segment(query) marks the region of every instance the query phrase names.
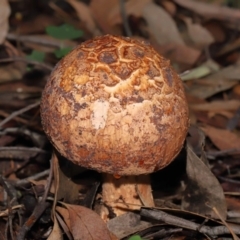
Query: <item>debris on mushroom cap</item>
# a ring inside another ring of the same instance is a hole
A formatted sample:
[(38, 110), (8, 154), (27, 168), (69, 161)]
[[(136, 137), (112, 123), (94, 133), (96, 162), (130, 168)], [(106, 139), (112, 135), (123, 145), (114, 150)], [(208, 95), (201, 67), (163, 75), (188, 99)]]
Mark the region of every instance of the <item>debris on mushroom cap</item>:
[(81, 44), (60, 61), (52, 72), (43, 92), (41, 106), (41, 112), (43, 128), (58, 151), (68, 159), (81, 166), (103, 172), (121, 175), (136, 175), (150, 173), (166, 166), (174, 159), (181, 149), (187, 133), (188, 125), (188, 108), (181, 79), (177, 75), (172, 68), (169, 61), (160, 56), (150, 45), (140, 41), (128, 38), (105, 35), (87, 41)]

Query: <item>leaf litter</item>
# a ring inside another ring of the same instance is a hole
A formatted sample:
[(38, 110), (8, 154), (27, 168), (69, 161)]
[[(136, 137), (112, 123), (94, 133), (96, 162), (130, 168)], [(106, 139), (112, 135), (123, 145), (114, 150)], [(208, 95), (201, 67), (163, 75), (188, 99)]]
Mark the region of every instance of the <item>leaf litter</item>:
[[(0, 221), (0, 239), (87, 239), (175, 239), (208, 239), (226, 237), (230, 239), (238, 239), (240, 235), (239, 215), (240, 197), (239, 191), (240, 126), (239, 111), (240, 107), (239, 50), (239, 30), (240, 9), (238, 4), (231, 1), (214, 1), (172, 0), (156, 1), (148, 0), (110, 1), (102, 0), (82, 1), (73, 0), (61, 1), (57, 4), (52, 0), (44, 2), (22, 0), (18, 1), (1, 1), (0, 6), (0, 51)], [(150, 42), (158, 52), (168, 58), (183, 80), (189, 105), (191, 126), (185, 147), (173, 163), (165, 169), (152, 174), (152, 183), (155, 208), (143, 208), (139, 211), (130, 212), (118, 217), (113, 216), (106, 224), (97, 214), (99, 207), (104, 204), (101, 200), (101, 177), (98, 173), (73, 165), (53, 151), (52, 147), (42, 130), (38, 104), (44, 86), (53, 67), (67, 51), (83, 41), (102, 34), (113, 34), (129, 36)], [(62, 26), (70, 26), (62, 31)]]

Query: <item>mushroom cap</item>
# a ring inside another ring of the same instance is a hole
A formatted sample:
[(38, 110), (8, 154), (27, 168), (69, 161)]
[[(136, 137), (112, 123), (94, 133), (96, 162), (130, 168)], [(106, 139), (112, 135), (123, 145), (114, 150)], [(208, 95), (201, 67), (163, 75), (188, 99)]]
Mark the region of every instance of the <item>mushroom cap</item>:
[(172, 68), (169, 61), (161, 56), (147, 43), (129, 38), (106, 35), (84, 42), (73, 50), (58, 63), (52, 72), (43, 92), (41, 104), (41, 114), (43, 128), (52, 143), (63, 156), (77, 164), (90, 169), (117, 175), (135, 175), (151, 173), (164, 167), (170, 163), (181, 150), (186, 136), (189, 123), (188, 114), (188, 107), (181, 80)]

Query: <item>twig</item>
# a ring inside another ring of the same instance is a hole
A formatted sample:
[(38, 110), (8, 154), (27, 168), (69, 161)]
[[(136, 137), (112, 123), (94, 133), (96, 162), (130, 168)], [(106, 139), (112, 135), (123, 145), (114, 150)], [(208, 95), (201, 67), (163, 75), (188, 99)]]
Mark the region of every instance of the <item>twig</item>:
[(0, 158), (10, 159), (27, 160), (27, 159), (35, 157), (36, 155), (40, 153), (43, 154), (47, 154), (47, 152), (46, 151), (36, 147), (0, 147)]
[(238, 184), (239, 186), (240, 182), (240, 181), (228, 178), (220, 176), (217, 177), (217, 178), (223, 181), (231, 183)]
[(227, 227), (232, 236), (234, 240), (239, 240), (239, 239), (233, 231), (229, 225), (224, 219), (218, 211), (216, 207), (214, 207), (212, 208), (215, 213), (226, 227)]
[(215, 158), (221, 156), (231, 155), (236, 154), (240, 154), (240, 148), (230, 148), (232, 149), (228, 149), (219, 151), (207, 151), (206, 154), (208, 158)]
[[(7, 209), (5, 210), (0, 212), (0, 217), (4, 217), (8, 216), (10, 211), (9, 210), (9, 209)], [(20, 209), (24, 207), (22, 204), (18, 204), (18, 205), (13, 206), (11, 209), (12, 210)]]
[[(46, 46), (48, 46), (56, 48), (61, 48), (63, 45), (63, 42), (62, 40), (58, 40), (53, 38), (51, 39), (42, 38), (38, 36), (30, 35), (19, 35), (12, 33), (8, 33), (7, 35), (7, 39), (9, 40), (13, 40), (17, 41), (26, 42), (34, 43)], [(72, 44), (65, 44), (64, 46), (67, 47), (73, 47), (77, 45), (74, 43)]]
[(0, 129), (1, 129), (3, 125), (7, 123), (7, 122), (11, 120), (17, 116), (34, 108), (40, 105), (40, 101), (36, 102), (25, 107), (21, 109), (16, 111), (11, 114), (1, 122), (0, 123)]
[(124, 7), (125, 1), (126, 0), (119, 0), (120, 10), (121, 15), (123, 23), (124, 28), (127, 36), (130, 37), (132, 36), (132, 32), (129, 25), (126, 12), (125, 9), (125, 5)]
[(27, 233), (32, 227), (44, 212), (49, 206), (50, 208), (51, 203), (47, 202), (47, 196), (49, 192), (52, 181), (53, 175), (53, 168), (52, 159), (51, 161), (50, 170), (48, 179), (44, 194), (42, 198), (35, 208), (33, 212), (26, 222), (24, 223), (19, 232), (17, 236), (17, 240), (24, 240)]
[(5, 58), (0, 60), (0, 63), (5, 63), (17, 61), (26, 62), (24, 63), (30, 64), (41, 67), (42, 68), (44, 68), (50, 71), (52, 71), (53, 67), (44, 63), (36, 61), (25, 59), (27, 58), (19, 57), (13, 57), (9, 58)]
[[(209, 235), (213, 237), (220, 235), (227, 234), (231, 234), (226, 226), (215, 226), (217, 227), (201, 226), (201, 225), (191, 221), (178, 217), (172, 215), (160, 210), (155, 210), (142, 208), (140, 212), (140, 215), (146, 217), (156, 220), (161, 221), (168, 224), (196, 231), (200, 232), (200, 233)], [(234, 233), (238, 235), (240, 235), (240, 228), (235, 226), (230, 227)]]
[[(37, 125), (36, 122), (30, 122), (20, 117), (15, 117), (14, 120), (27, 126), (30, 126), (35, 127), (33, 128), (41, 131), (43, 129), (39, 126), (35, 126)], [(7, 118), (9, 115), (10, 114), (2, 110), (0, 110), (0, 116)]]
[(31, 180), (37, 180), (44, 177), (48, 176), (50, 172), (50, 170), (46, 170), (42, 172), (41, 172), (26, 178), (19, 180), (17, 182), (16, 181), (14, 185), (20, 187), (18, 186), (23, 186), (30, 183)]
[(0, 174), (0, 185), (2, 185), (2, 186), (8, 195), (11, 199), (15, 199), (16, 204), (17, 203), (16, 198), (17, 200), (17, 192), (13, 186)]

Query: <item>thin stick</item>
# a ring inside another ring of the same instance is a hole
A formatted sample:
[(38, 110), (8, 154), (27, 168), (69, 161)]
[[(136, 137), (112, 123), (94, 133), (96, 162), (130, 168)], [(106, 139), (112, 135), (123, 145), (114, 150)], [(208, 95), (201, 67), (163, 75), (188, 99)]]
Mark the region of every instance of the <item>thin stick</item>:
[(223, 223), (228, 229), (232, 236), (234, 240), (239, 240), (239, 239), (233, 231), (229, 225), (220, 214), (216, 208), (216, 207), (211, 208), (213, 209), (213, 210)]
[(132, 32), (129, 25), (126, 12), (125, 9), (125, 5), (124, 7), (125, 0), (119, 0), (120, 10), (121, 15), (125, 31), (127, 36), (130, 37), (132, 36)]
[(49, 192), (52, 181), (53, 175), (53, 165), (52, 160), (51, 158), (51, 162), (49, 175), (45, 191), (42, 198), (36, 206), (33, 212), (26, 222), (24, 223), (19, 232), (17, 236), (17, 240), (24, 240), (27, 233), (32, 227), (35, 223), (48, 207), (52, 204), (46, 201), (47, 199), (48, 192)]
[(17, 181), (14, 185), (17, 186), (22, 186), (27, 184), (30, 183), (31, 180), (35, 180), (48, 176), (50, 172), (50, 170), (46, 170), (44, 171), (31, 176)]
[(10, 58), (5, 58), (0, 60), (0, 63), (6, 63), (16, 61), (24, 62), (30, 64), (38, 66), (42, 68), (44, 68), (50, 71), (52, 71), (53, 67), (44, 63), (36, 61), (25, 59), (27, 58), (19, 57), (12, 57)]
[[(226, 234), (230, 234), (230, 233), (229, 229), (225, 226), (215, 226), (217, 227), (201, 226), (201, 225), (191, 221), (175, 216), (172, 215), (158, 209), (152, 210), (154, 209), (148, 209), (142, 208), (140, 214), (142, 216), (150, 218), (156, 220), (161, 221), (168, 224), (192, 230), (197, 231), (203, 234), (206, 234), (213, 237), (220, 235)], [(240, 227), (235, 226), (231, 226), (232, 231), (236, 234), (240, 236)]]
[(25, 107), (21, 109), (16, 111), (11, 114), (1, 122), (0, 123), (0, 128), (1, 130), (2, 126), (17, 116), (34, 108), (40, 105), (40, 101), (39, 101), (37, 102), (36, 102)]

